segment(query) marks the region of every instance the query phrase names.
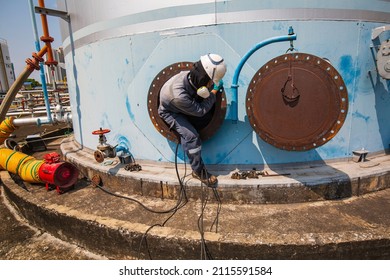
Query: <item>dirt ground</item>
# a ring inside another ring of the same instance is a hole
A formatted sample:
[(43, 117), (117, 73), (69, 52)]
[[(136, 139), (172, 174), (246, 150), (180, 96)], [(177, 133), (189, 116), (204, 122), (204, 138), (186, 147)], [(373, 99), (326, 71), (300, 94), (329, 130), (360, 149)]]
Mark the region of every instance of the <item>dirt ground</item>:
[(3, 260), (81, 260), (104, 259), (104, 257), (96, 255), (84, 250), (81, 248), (62, 241), (48, 234), (30, 226), (11, 209), (1, 193), (0, 208), (0, 259)]

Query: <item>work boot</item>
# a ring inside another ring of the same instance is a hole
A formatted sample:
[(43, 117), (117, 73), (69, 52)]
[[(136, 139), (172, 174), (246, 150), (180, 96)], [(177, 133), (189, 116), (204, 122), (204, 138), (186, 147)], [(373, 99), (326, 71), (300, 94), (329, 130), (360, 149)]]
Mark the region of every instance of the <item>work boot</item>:
[(216, 185), (218, 182), (218, 181), (217, 177), (205, 170), (204, 170), (199, 174), (193, 170), (192, 174), (193, 178), (195, 178), (199, 180), (204, 184), (210, 187), (216, 187)]

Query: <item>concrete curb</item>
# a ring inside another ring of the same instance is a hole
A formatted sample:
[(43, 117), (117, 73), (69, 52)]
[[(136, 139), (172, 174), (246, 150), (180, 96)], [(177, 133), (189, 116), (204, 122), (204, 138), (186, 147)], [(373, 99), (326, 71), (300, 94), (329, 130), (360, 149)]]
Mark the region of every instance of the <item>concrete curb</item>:
[[(242, 204), (287, 203), (294, 203), (342, 199), (378, 191), (390, 187), (390, 163), (388, 155), (374, 157), (365, 163), (346, 162), (299, 164), (276, 166), (268, 168), (269, 172), (274, 176), (261, 177), (257, 179), (237, 180), (231, 179), (231, 175), (237, 167), (212, 166), (213, 172), (219, 176), (218, 191), (220, 196), (225, 202)], [(142, 171), (138, 172), (125, 171), (122, 164), (118, 163), (113, 165), (103, 165), (96, 162), (93, 157), (93, 151), (86, 148), (81, 149), (79, 145), (71, 139), (61, 144), (61, 151), (66, 159), (76, 165), (83, 174), (90, 179), (96, 174), (100, 177), (103, 185), (107, 185), (120, 187), (124, 185), (128, 186), (127, 190), (135, 194), (160, 198), (177, 199), (180, 192), (180, 187), (173, 164), (142, 161), (137, 162), (142, 165)], [(199, 200), (202, 194), (200, 182), (187, 176), (185, 182), (187, 189), (187, 196), (191, 199)], [(179, 168), (180, 175), (191, 173), (181, 164)], [(246, 170), (253, 169), (247, 165)]]
[[(376, 206), (375, 196), (385, 201), (385, 207), (390, 208), (388, 201), (390, 190), (371, 195), (367, 199), (359, 198), (336, 202), (323, 202), (288, 205), (238, 205), (228, 204), (224, 205), (225, 214), (221, 216), (226, 227), (218, 233), (206, 232), (205, 237), (206, 244), (214, 259), (385, 259), (390, 257), (390, 218), (385, 219), (384, 223), (374, 223), (361, 216), (363, 212), (351, 215), (350, 210), (365, 201)], [(68, 195), (70, 196), (58, 195), (53, 192), (45, 194), (41, 187), (27, 185), (27, 191), (18, 185), (7, 172), (2, 172), (1, 176), (6, 196), (24, 217), (35, 226), (50, 233), (56, 237), (112, 259), (149, 259), (148, 251), (143, 247), (139, 249), (142, 237), (152, 224), (147, 218), (144, 223), (130, 221), (135, 218), (129, 213), (128, 220), (123, 220), (101, 214), (92, 214), (85, 205), (67, 206), (68, 200), (74, 200), (77, 192)], [(155, 227), (147, 234), (148, 247), (153, 259), (200, 259), (200, 233), (193, 229), (165, 226)], [(191, 202), (177, 213), (177, 221), (191, 214), (197, 206), (195, 202)], [(90, 196), (95, 194), (92, 188), (82, 189), (92, 201), (84, 204), (102, 202), (101, 198)], [(320, 223), (318, 227), (322, 232), (311, 231), (307, 221)], [(306, 218), (299, 211), (313, 214), (316, 219)], [(334, 209), (339, 209), (342, 218), (335, 217)], [(260, 224), (253, 224), (249, 221), (253, 218)], [(380, 220), (385, 216), (378, 217), (374, 215), (373, 219)], [(298, 227), (294, 230), (285, 230), (290, 227)], [(244, 222), (241, 216), (246, 216), (248, 220)], [(328, 224), (334, 217), (334, 225)], [(274, 215), (278, 212), (279, 221)], [(292, 216), (287, 217), (281, 212)], [(64, 204), (57, 203), (64, 200)], [(384, 199), (380, 194), (385, 194)], [(346, 227), (349, 223), (351, 228)]]

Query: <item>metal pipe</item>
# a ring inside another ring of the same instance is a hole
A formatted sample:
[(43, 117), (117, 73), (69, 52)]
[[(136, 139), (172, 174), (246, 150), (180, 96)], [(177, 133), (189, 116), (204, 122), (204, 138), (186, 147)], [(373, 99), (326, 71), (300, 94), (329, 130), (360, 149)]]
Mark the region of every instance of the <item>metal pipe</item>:
[[(22, 112), (17, 112), (17, 111), (15, 112), (7, 113), (7, 116), (14, 116), (14, 117), (30, 115), (35, 114), (45, 114), (46, 112), (46, 110), (42, 110), (38, 111), (30, 112), (26, 111)], [(69, 113), (71, 112), (70, 108), (65, 108), (64, 111), (64, 113)]]
[[(41, 106), (40, 107), (36, 107), (32, 108), (35, 110), (31, 111), (28, 109), (20, 109), (11, 110), (13, 111), (7, 113), (7, 116), (14, 113), (46, 113), (46, 108)], [(71, 106), (67, 105), (69, 106), (63, 106), (64, 111), (71, 111)], [(58, 109), (57, 106), (51, 106), (50, 108), (52, 112)]]
[[(20, 118), (13, 120), (13, 124), (18, 127), (28, 125), (35, 125), (40, 126), (45, 124), (49, 124), (47, 117), (32, 117), (30, 118)], [(72, 114), (70, 113), (66, 113), (54, 118), (53, 119), (51, 123), (60, 123), (58, 122), (65, 123), (72, 123)]]
[[(54, 40), (49, 34), (49, 30), (47, 20), (47, 18), (45, 14), (41, 14), (41, 20), (42, 24), (43, 36), (41, 36), (41, 40), (45, 43), (48, 49), (46, 63), (46, 65), (56, 65), (59, 63), (53, 59), (53, 54), (51, 44)], [(45, 5), (44, 0), (38, 0), (38, 3), (39, 7), (44, 8), (45, 8)]]
[(0, 106), (0, 121), (3, 121), (12, 103), (16, 95), (24, 83), (33, 71), (35, 69), (39, 69), (39, 62), (46, 53), (47, 51), (47, 47), (45, 46), (37, 53), (33, 53), (33, 59), (29, 59), (29, 57), (26, 61), (27, 65), (20, 75), (17, 78), (8, 91), (2, 102)]
[(265, 40), (260, 42), (247, 52), (243, 57), (239, 63), (235, 71), (233, 78), (231, 87), (233, 92), (232, 96), (231, 105), (231, 113), (233, 122), (238, 120), (238, 81), (240, 73), (244, 65), (251, 55), (258, 50), (263, 47), (270, 44), (279, 42), (288, 41), (293, 42), (291, 41), (296, 40), (297, 37), (291, 26), (288, 35), (269, 38)]
[(48, 120), (47, 117), (39, 118), (41, 117), (34, 117), (30, 118), (22, 118), (16, 119), (13, 121), (14, 125), (20, 127), (20, 126), (31, 125), (35, 125), (40, 126), (43, 124), (48, 124)]
[[(43, 64), (41, 61), (40, 66), (40, 75), (42, 87), (47, 114), (47, 119), (48, 123), (52, 123), (52, 118), (50, 108), (50, 104), (49, 100), (47, 87), (44, 70)], [(38, 35), (37, 26), (34, 12), (33, 1), (29, 0), (30, 6), (30, 14), (33, 27), (36, 50), (39, 51), (40, 49), (40, 45)], [(49, 57), (49, 53), (52, 54), (51, 46), (50, 42), (48, 46), (48, 44), (45, 45), (49, 48), (48, 49), (47, 57)], [(46, 20), (46, 25), (47, 25), (47, 21)]]

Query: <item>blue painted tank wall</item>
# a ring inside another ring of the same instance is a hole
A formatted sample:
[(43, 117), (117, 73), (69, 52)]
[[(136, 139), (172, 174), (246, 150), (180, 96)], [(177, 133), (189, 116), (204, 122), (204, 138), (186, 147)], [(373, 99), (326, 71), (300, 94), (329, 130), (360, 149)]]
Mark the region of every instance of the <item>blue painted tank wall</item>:
[[(286, 52), (289, 46), (288, 42), (273, 44), (262, 48), (251, 57), (242, 69), (239, 82), (238, 122), (231, 122), (229, 111), (223, 124), (214, 136), (203, 144), (203, 156), (206, 164), (267, 164), (348, 158), (354, 150), (364, 148), (372, 152), (380, 152), (389, 147), (390, 139), (390, 83), (377, 75), (371, 37), (372, 28), (390, 24), (390, 2), (383, 1), (189, 1), (193, 9), (189, 12), (180, 1), (168, 1), (156, 9), (131, 12), (131, 2), (111, 17), (103, 13), (95, 13), (80, 22), (75, 15), (82, 17), (82, 8), (76, 10), (77, 2), (68, 0), (66, 7), (75, 19), (70, 25), (72, 36), (66, 23), (63, 27), (67, 72), (76, 141), (91, 149), (95, 149), (99, 139), (90, 133), (100, 127), (112, 129), (106, 136), (110, 144), (121, 144), (127, 146), (136, 159), (170, 162), (174, 161), (175, 144), (167, 140), (154, 128), (147, 111), (147, 97), (149, 86), (156, 75), (166, 66), (178, 61), (197, 61), (202, 54), (211, 52), (221, 54), (227, 63), (228, 70), (224, 80), (225, 89), (229, 107), (231, 99), (231, 84), (234, 71), (243, 55), (257, 43), (270, 37), (287, 35), (289, 25), (293, 27), (298, 37), (294, 44), (298, 51), (329, 59), (341, 75), (348, 89), (349, 109), (344, 125), (335, 137), (324, 145), (306, 152), (295, 152), (280, 150), (264, 142), (251, 128), (245, 110), (245, 98), (248, 84), (258, 69), (271, 59)], [(380, 41), (390, 38), (390, 34), (386, 32), (379, 37)], [(332, 18), (332, 14), (339, 15), (343, 18)], [(353, 20), (355, 15), (361, 16), (360, 20)]]

